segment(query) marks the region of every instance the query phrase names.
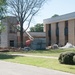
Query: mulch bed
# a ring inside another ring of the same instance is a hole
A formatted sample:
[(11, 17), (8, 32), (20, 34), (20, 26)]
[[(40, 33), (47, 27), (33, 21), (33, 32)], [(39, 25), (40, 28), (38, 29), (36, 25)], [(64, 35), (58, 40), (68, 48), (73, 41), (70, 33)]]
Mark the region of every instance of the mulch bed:
[(0, 52), (18, 52), (23, 50), (20, 48), (10, 47), (8, 48), (0, 48)]

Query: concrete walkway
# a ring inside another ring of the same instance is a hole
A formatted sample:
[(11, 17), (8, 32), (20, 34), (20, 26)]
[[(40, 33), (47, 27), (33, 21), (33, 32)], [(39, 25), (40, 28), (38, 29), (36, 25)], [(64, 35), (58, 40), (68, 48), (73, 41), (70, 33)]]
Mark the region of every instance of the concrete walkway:
[(32, 57), (43, 58), (49, 58), (58, 59), (58, 57), (46, 56), (41, 56), (37, 55), (39, 56), (35, 55), (25, 54), (11, 54), (14, 55), (23, 56)]
[(75, 74), (72, 74), (59, 71), (48, 69), (38, 67), (26, 65), (14, 63), (2, 61), (0, 61), (0, 75), (75, 75)]

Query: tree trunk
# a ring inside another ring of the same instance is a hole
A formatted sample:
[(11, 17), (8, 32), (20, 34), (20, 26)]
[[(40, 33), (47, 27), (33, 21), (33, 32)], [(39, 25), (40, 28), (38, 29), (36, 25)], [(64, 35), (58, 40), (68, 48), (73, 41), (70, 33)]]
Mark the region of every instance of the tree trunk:
[(20, 44), (21, 48), (25, 47), (23, 45), (23, 22), (20, 22), (21, 29), (20, 30), (20, 37), (21, 41), (20, 39)]

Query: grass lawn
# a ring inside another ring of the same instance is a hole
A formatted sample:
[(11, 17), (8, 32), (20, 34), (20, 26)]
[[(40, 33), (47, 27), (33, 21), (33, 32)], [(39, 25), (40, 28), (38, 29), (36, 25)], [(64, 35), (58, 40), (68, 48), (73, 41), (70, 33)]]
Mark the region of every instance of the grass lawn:
[[(14, 53), (18, 53), (21, 54), (19, 53), (28, 54), (35, 55), (48, 56), (53, 56), (57, 57), (61, 54), (60, 53), (68, 51), (74, 51), (75, 53), (75, 49), (74, 48), (71, 48), (67, 49), (56, 49), (52, 50), (54, 49), (46, 50), (32, 50), (28, 51), (16, 52), (10, 52), (10, 54)], [(9, 53), (8, 52), (8, 54), (9, 54)]]
[[(58, 60), (57, 59), (45, 58), (41, 58), (27, 57), (16, 56), (4, 54), (1, 53), (0, 56), (0, 60), (5, 60), (6, 61), (18, 63), (23, 64), (32, 65), (36, 66), (41, 67), (52, 69), (58, 70), (66, 72), (73, 73), (75, 74), (75, 65), (68, 65), (60, 64)], [(42, 55), (53, 56), (58, 56), (61, 52), (70, 51), (75, 51), (75, 49), (67, 49), (65, 50), (55, 50), (41, 51), (34, 51), (24, 52), (24, 53), (36, 55), (34, 54), (38, 55)]]
[(68, 65), (60, 64), (57, 59), (51, 59), (47, 58), (49, 59), (45, 58), (37, 58), (37, 59), (33, 57), (24, 57), (18, 56), (14, 56), (2, 54), (1, 53), (0, 58), (1, 60), (5, 60), (6, 61), (18, 63), (23, 64), (31, 65), (41, 67), (52, 69), (63, 71), (73, 73), (75, 74), (75, 65)]

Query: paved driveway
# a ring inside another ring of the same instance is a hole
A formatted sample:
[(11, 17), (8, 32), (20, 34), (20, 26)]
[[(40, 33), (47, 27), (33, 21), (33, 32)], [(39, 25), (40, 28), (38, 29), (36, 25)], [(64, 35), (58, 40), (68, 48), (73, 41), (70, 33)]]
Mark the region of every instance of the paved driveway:
[(72, 74), (58, 71), (47, 69), (33, 66), (25, 65), (21, 64), (13, 63), (2, 61), (0, 61), (0, 75), (75, 75), (75, 74)]

